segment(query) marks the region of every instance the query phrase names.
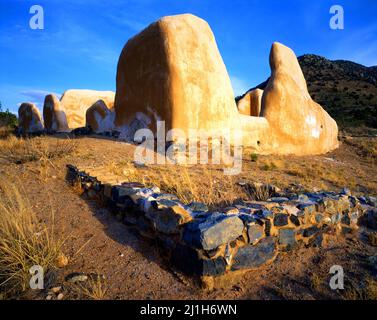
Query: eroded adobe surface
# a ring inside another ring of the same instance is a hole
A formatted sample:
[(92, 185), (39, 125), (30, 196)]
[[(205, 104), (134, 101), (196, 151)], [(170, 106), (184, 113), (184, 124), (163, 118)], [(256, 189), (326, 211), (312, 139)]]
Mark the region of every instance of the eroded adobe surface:
[(45, 97), (43, 110), (43, 114), (45, 129), (49, 131), (55, 132), (64, 132), (69, 131), (65, 110), (60, 101), (54, 94), (50, 94)]
[(65, 91), (60, 101), (65, 111), (68, 124), (69, 128), (73, 129), (86, 126), (86, 113), (89, 108), (95, 103), (99, 100), (103, 100), (106, 104), (109, 109), (112, 109), (114, 104), (114, 99), (115, 93), (111, 91), (80, 90), (73, 89)]
[(139, 34), (129, 40), (123, 49), (119, 59), (117, 73), (117, 86), (115, 102), (116, 119), (114, 123), (118, 126), (129, 125), (136, 118), (152, 129), (156, 129), (156, 120), (162, 120), (166, 122), (167, 130), (174, 128), (183, 129), (187, 134), (189, 129), (203, 129), (207, 130), (223, 128), (229, 128), (237, 114), (232, 88), (227, 71), (217, 47), (214, 36), (206, 21), (192, 15), (186, 14), (165, 17), (152, 24)]
[(285, 154), (317, 154), (324, 153), (338, 147), (338, 142), (337, 138), (338, 130), (336, 123), (321, 106), (312, 100), (308, 92), (306, 82), (299, 64), (294, 53), (290, 48), (278, 43), (274, 43), (271, 49), (270, 58), (271, 76), (263, 94), (261, 116), (266, 118), (269, 124), (271, 136), (270, 144), (277, 148), (276, 153)]
[(259, 117), (260, 115), (262, 102), (263, 90), (257, 88), (248, 92), (237, 102), (237, 106), (238, 110), (240, 113), (248, 116)]
[(41, 115), (38, 109), (35, 104), (26, 102), (22, 103), (18, 111), (19, 128), (22, 133), (26, 134), (28, 133), (39, 132), (43, 131), (44, 127)]
[(99, 100), (93, 104), (86, 112), (86, 125), (90, 127), (94, 132), (103, 132), (110, 131), (113, 127), (114, 118), (114, 114), (112, 110), (111, 111), (103, 100)]
[[(312, 100), (307, 89), (306, 82), (294, 52), (280, 43), (273, 43), (270, 54), (271, 76), (265, 89), (250, 92), (239, 101), (237, 109), (229, 77), (210, 27), (204, 20), (189, 14), (163, 17), (129, 40), (123, 49), (119, 58), (117, 69), (115, 103), (113, 92), (107, 91), (79, 90), (67, 90), (61, 98), (60, 105), (49, 97), (45, 112), (47, 129), (65, 127), (64, 121), (72, 129), (93, 125), (96, 132), (113, 131), (121, 132), (123, 138), (133, 141), (136, 130), (143, 128), (150, 128), (156, 136), (157, 121), (164, 121), (166, 130), (179, 129), (184, 132), (186, 138), (197, 137), (202, 132), (211, 137), (225, 137), (230, 143), (250, 147), (260, 154), (284, 154), (309, 155), (325, 153), (338, 147), (338, 129), (336, 123), (321, 106)], [(110, 111), (114, 108), (114, 112), (108, 118), (106, 108), (91, 107), (101, 99)], [(59, 114), (66, 120), (57, 120)], [(236, 136), (241, 138), (235, 141)]]
[(302, 155), (324, 153), (338, 147), (336, 122), (309, 96), (304, 77), (295, 55), (292, 50), (279, 43), (274, 43), (270, 54), (271, 76), (268, 84), (264, 92), (256, 91), (246, 97), (249, 101), (241, 102), (241, 113), (237, 110), (228, 74), (216, 44), (214, 36), (208, 24), (203, 19), (187, 14), (162, 18), (128, 41), (120, 55), (117, 72), (117, 86), (115, 102), (115, 125), (129, 133), (130, 138), (138, 128), (147, 127), (156, 131), (156, 120), (164, 120), (168, 129), (182, 129), (189, 137), (190, 129), (214, 131), (226, 129), (242, 131), (242, 145), (252, 147), (259, 153), (297, 154)]

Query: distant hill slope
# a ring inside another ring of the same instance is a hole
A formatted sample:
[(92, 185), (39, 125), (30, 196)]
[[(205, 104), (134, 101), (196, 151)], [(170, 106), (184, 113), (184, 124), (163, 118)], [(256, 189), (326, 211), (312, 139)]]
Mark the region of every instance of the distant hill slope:
[[(365, 126), (377, 128), (377, 66), (373, 67), (367, 67), (350, 61), (342, 60), (331, 61), (323, 57), (311, 54), (307, 54), (299, 57), (298, 59), (306, 79), (308, 85), (308, 89), (313, 99), (324, 107), (329, 113), (338, 123), (341, 128)], [(257, 86), (262, 89), (267, 85), (267, 81)], [(241, 97), (236, 97), (237, 100)]]
[(331, 61), (319, 56), (313, 55), (304, 55), (298, 58), (307, 82), (309, 91), (313, 99), (324, 107), (338, 122), (341, 127), (356, 126), (365, 125), (371, 127), (377, 128), (377, 67), (368, 67), (349, 61), (341, 60)]

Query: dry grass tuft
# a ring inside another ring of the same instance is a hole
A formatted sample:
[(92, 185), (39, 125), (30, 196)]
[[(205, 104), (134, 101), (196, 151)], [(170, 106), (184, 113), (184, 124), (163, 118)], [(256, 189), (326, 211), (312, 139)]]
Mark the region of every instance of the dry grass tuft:
[(321, 285), (323, 282), (322, 278), (318, 275), (316, 274), (312, 274), (310, 278), (310, 285), (313, 290), (318, 290), (321, 286)]
[(0, 284), (0, 288), (4, 296), (12, 297), (24, 291), (29, 287), (29, 283), (31, 276), (29, 269), (34, 265), (41, 265), (45, 272), (55, 269), (55, 264), (61, 252), (62, 241), (55, 239), (53, 235), (53, 223), (51, 229), (45, 226), (40, 224), (27, 199), (24, 194), (19, 191), (19, 187), (6, 181), (0, 181)]
[(0, 139), (4, 139), (8, 138), (13, 135), (13, 131), (14, 131), (13, 129), (7, 126), (0, 126)]
[(48, 162), (53, 159), (62, 157), (75, 151), (77, 145), (74, 140), (66, 139), (62, 140), (58, 139), (51, 141), (49, 139), (41, 138), (18, 138), (14, 136), (11, 136), (4, 140), (0, 140), (0, 159), (9, 163), (21, 164), (34, 161)]
[(348, 300), (377, 300), (377, 282), (375, 279), (371, 278), (366, 278), (362, 286), (358, 286), (352, 285), (352, 288), (348, 289), (346, 289), (342, 295), (343, 299)]
[(217, 172), (223, 168), (208, 165), (200, 167), (192, 168), (185, 166), (174, 165), (164, 166), (152, 166), (141, 169), (135, 169), (131, 164), (126, 164), (112, 163), (109, 167), (111, 173), (121, 176), (124, 181), (135, 182), (140, 182), (148, 186), (157, 185), (163, 192), (175, 194), (182, 202), (187, 203), (196, 201), (205, 203), (214, 209), (219, 206), (230, 205), (235, 201), (239, 199), (249, 199), (249, 194), (246, 193), (244, 189), (237, 184), (238, 178), (235, 176), (219, 175)]
[(355, 148), (357, 153), (361, 156), (374, 163), (376, 162), (377, 158), (377, 139), (373, 138), (361, 138), (352, 137), (344, 139), (344, 142), (349, 145)]
[(82, 283), (83, 284), (79, 283), (73, 285), (73, 290), (77, 295), (78, 297), (82, 299), (97, 300), (103, 300), (107, 297), (106, 296), (108, 290), (105, 283), (104, 282), (104, 278), (100, 275), (93, 277), (89, 277), (89, 278), (86, 282)]
[(257, 201), (265, 201), (267, 200), (273, 196), (273, 192), (269, 186), (270, 185), (262, 184), (260, 185), (255, 185), (249, 188), (249, 190), (250, 198)]

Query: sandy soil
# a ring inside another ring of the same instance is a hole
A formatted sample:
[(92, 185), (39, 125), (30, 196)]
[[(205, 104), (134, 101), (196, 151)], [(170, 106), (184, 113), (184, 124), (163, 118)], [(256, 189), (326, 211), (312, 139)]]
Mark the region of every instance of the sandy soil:
[[(64, 284), (64, 277), (73, 272), (97, 273), (105, 276), (104, 284), (107, 289), (106, 298), (113, 299), (338, 299), (344, 296), (345, 292), (332, 291), (329, 287), (329, 268), (335, 264), (343, 266), (346, 277), (346, 292), (353, 293), (372, 272), (366, 263), (366, 258), (376, 253), (376, 248), (370, 246), (363, 238), (362, 231), (322, 249), (315, 248), (301, 249), (285, 254), (281, 254), (273, 264), (248, 273), (230, 288), (207, 292), (202, 290), (191, 280), (173, 273), (160, 258), (156, 244), (137, 235), (133, 229), (122, 224), (106, 209), (78, 194), (65, 180), (66, 164), (82, 165), (131, 162), (133, 158), (134, 146), (102, 138), (84, 137), (76, 139), (78, 146), (74, 153), (52, 161), (44, 167), (38, 162), (30, 162), (23, 164), (0, 163), (0, 174), (21, 185), (42, 222), (52, 225), (52, 213), (54, 213), (54, 225), (56, 234), (65, 239), (63, 250), (70, 260), (68, 266), (57, 271), (54, 285), (62, 285), (65, 298), (78, 298), (77, 292)], [(256, 162), (246, 159), (240, 178), (275, 183), (280, 186), (286, 186), (294, 182), (306, 185), (337, 189), (345, 182), (352, 182), (352, 188), (354, 192), (367, 191), (375, 194), (377, 189), (377, 168), (372, 160), (358, 156), (356, 148), (347, 144), (343, 144), (339, 149), (327, 155), (311, 157), (289, 157), (259, 156)], [(47, 293), (29, 293), (25, 296), (43, 300)], [(324, 175), (314, 173), (304, 174), (311, 169), (326, 170)], [(267, 169), (265, 165), (275, 161), (275, 166)], [(298, 168), (305, 173), (299, 174)], [(50, 136), (42, 139), (54, 139)]]

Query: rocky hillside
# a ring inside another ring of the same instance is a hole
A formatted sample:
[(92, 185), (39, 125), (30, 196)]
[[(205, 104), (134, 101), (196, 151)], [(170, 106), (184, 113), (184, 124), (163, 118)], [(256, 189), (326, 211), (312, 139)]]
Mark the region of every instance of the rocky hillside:
[(298, 58), (308, 84), (309, 91), (314, 100), (320, 104), (337, 120), (340, 127), (344, 127), (365, 125), (369, 127), (377, 128), (377, 67), (368, 67), (349, 61), (341, 60), (331, 61), (319, 56), (313, 55), (304, 55)]
[[(365, 126), (373, 128), (377, 128), (377, 66), (373, 67), (367, 67), (350, 61), (340, 60), (332, 61), (317, 55), (308, 54), (299, 57), (298, 59), (304, 74), (307, 81), (309, 91), (313, 99), (324, 107), (337, 122), (340, 128), (344, 128)], [(264, 89), (268, 81), (266, 81), (255, 87)]]

